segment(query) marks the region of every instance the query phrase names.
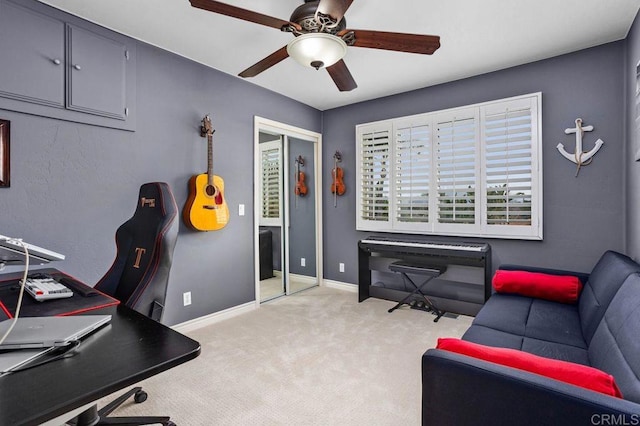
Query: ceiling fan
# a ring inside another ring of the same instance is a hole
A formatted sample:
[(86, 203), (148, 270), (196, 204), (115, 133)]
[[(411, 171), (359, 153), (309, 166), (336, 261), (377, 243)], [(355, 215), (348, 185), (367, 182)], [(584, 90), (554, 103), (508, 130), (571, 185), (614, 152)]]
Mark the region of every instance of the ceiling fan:
[(213, 0), (189, 0), (193, 7), (275, 28), (292, 34), (296, 37), (290, 43), (240, 73), (239, 76), (245, 78), (255, 76), (290, 56), (303, 65), (318, 69), (325, 68), (340, 91), (349, 91), (355, 89), (357, 85), (343, 60), (348, 46), (371, 48), (422, 54), (433, 54), (440, 46), (439, 36), (376, 31), (347, 29), (344, 14), (354, 0), (304, 0), (305, 3), (295, 9), (288, 21), (276, 18)]

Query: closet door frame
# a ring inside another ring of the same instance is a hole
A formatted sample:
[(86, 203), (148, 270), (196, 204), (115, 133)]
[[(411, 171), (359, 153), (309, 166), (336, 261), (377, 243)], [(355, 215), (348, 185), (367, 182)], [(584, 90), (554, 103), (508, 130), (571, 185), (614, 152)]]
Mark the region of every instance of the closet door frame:
[[(259, 135), (261, 131), (269, 133), (285, 135), (285, 140), (290, 137), (313, 142), (315, 146), (315, 168), (314, 172), (316, 201), (316, 274), (319, 287), (323, 285), (323, 255), (322, 180), (322, 134), (254, 115), (254, 207), (254, 253), (255, 299), (256, 308), (260, 306), (259, 247), (259, 231), (260, 213), (259, 209), (261, 193), (260, 188), (260, 158), (259, 145), (260, 139)], [(283, 194), (285, 202), (285, 213), (289, 207), (286, 203), (288, 203), (287, 194)], [(288, 226), (287, 212), (285, 214), (284, 227)], [(285, 149), (285, 158), (287, 157)]]

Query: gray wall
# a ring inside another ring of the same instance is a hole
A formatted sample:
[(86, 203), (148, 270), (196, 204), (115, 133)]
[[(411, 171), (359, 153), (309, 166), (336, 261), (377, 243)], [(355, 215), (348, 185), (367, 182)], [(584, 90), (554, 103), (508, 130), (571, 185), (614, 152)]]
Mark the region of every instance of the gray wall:
[[(605, 249), (623, 250), (623, 182), (624, 130), (622, 114), (624, 42), (616, 42), (575, 53), (462, 80), (327, 111), (323, 115), (323, 164), (332, 164), (332, 155), (337, 150), (342, 152), (347, 194), (339, 199), (337, 208), (327, 201), (324, 206), (324, 278), (357, 284), (357, 241), (368, 234), (355, 231), (355, 124), (438, 110), (540, 91), (543, 95), (543, 123), (544, 241), (486, 240), (492, 245), (494, 265), (508, 262), (589, 271)], [(596, 129), (585, 136), (584, 149), (589, 150), (599, 137), (606, 143), (589, 166), (582, 169), (578, 178), (574, 177), (575, 165), (560, 156), (555, 147), (561, 141), (572, 153), (575, 139), (564, 134), (564, 129), (575, 126), (574, 120), (579, 117)], [(332, 200), (329, 188), (325, 185), (324, 200)], [(339, 273), (338, 262), (345, 262), (345, 273)]]
[(626, 137), (627, 145), (625, 161), (626, 175), (626, 195), (627, 253), (638, 261), (640, 258), (640, 211), (640, 162), (635, 161), (636, 155), (640, 150), (640, 123), (637, 118), (640, 114), (640, 97), (636, 97), (636, 88), (639, 83), (637, 82), (636, 67), (640, 59), (640, 14), (639, 12), (626, 39), (625, 88), (626, 113), (625, 117), (626, 127)]
[[(253, 120), (256, 115), (314, 131), (321, 132), (321, 115), (319, 111), (244, 81), (142, 43), (137, 44), (137, 132), (131, 132), (108, 129), (0, 110), (0, 118), (11, 120), (11, 187), (0, 189), (0, 234), (21, 237), (26, 241), (64, 253), (68, 259), (52, 265), (93, 285), (109, 267), (115, 255), (114, 231), (133, 214), (140, 184), (151, 181), (166, 181), (172, 188), (178, 205), (181, 209), (187, 198), (187, 183), (191, 175), (206, 172), (207, 140), (199, 136), (200, 121), (205, 114), (211, 114), (214, 130), (214, 172), (225, 180), (225, 196), (231, 212), (230, 222), (223, 230), (207, 233), (189, 231), (182, 223), (175, 251), (163, 323), (174, 324), (254, 300), (253, 221)], [(182, 294), (191, 290), (193, 305), (182, 307)], [(238, 216), (238, 204), (245, 204), (246, 216)]]

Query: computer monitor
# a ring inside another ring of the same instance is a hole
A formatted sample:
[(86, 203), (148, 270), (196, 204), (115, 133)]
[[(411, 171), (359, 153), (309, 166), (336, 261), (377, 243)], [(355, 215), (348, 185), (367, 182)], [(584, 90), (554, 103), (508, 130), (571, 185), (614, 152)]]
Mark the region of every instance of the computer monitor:
[(59, 253), (30, 244), (24, 242), (21, 244), (13, 238), (0, 235), (0, 266), (9, 265), (16, 265), (25, 264), (26, 258), (24, 249), (22, 245), (23, 244), (26, 246), (29, 254), (29, 262), (32, 264), (45, 264), (51, 261), (64, 260), (65, 256)]

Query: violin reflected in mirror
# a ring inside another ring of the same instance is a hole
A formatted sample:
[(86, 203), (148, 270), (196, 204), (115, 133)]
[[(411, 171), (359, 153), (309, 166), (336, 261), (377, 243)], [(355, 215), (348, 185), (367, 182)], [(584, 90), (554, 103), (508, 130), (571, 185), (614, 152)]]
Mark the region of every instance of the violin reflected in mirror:
[(296, 177), (295, 194), (300, 197), (307, 195), (308, 189), (305, 183), (306, 178), (305, 173), (300, 170), (300, 167), (304, 166), (304, 158), (300, 155), (295, 159), (296, 165)]

